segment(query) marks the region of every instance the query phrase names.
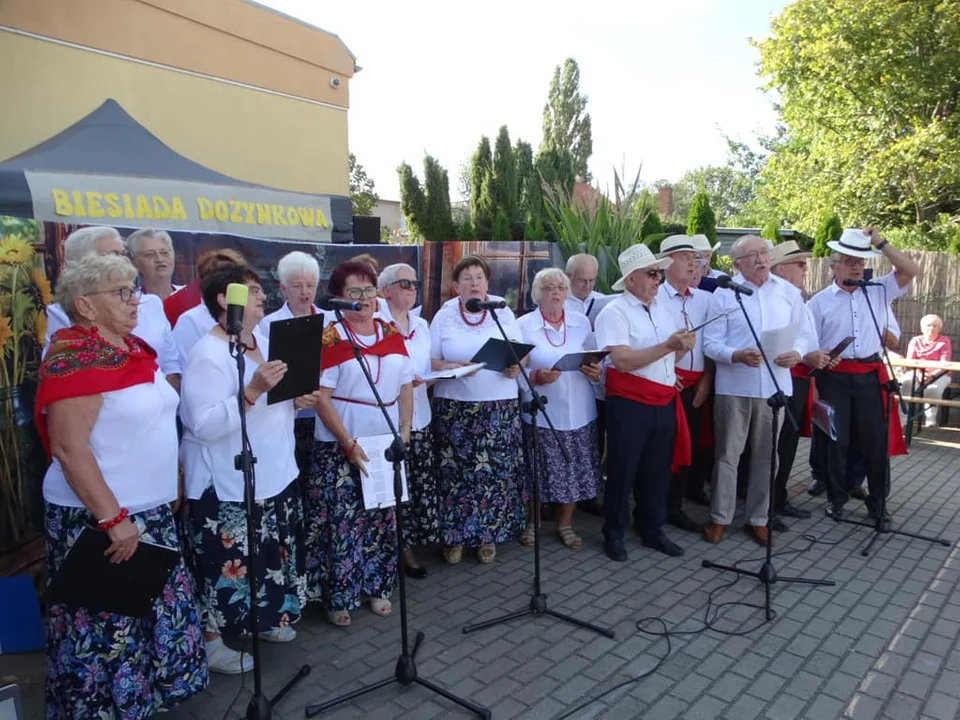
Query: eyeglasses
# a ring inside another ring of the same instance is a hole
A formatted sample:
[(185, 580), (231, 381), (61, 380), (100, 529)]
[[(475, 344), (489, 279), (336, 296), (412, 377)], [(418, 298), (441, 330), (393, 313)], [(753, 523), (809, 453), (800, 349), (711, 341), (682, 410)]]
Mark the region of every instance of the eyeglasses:
[(421, 282), (417, 280), (401, 279), (389, 284), (394, 285), (399, 285), (401, 289), (407, 290), (412, 289), (416, 290), (421, 286)]
[(542, 291), (547, 293), (552, 292), (559, 291), (566, 292), (569, 288), (565, 285), (561, 285), (549, 284), (542, 286)]
[(150, 260), (162, 259), (166, 260), (172, 258), (172, 253), (166, 249), (160, 249), (162, 250), (147, 251), (140, 254), (140, 257)]
[(766, 248), (761, 250), (757, 250), (743, 255), (738, 258), (738, 260), (745, 261), (749, 260), (750, 262), (757, 263), (763, 258), (769, 258), (770, 254), (770, 250)]
[(140, 298), (140, 293), (136, 288), (128, 286), (106, 290), (95, 291), (87, 294), (87, 295), (108, 294), (113, 294), (117, 295), (122, 303), (127, 303), (134, 297)]
[(363, 298), (373, 298), (377, 296), (377, 288), (374, 286), (368, 286), (360, 288), (346, 288), (345, 293), (351, 300), (359, 300)]
[(652, 278), (658, 278), (659, 280), (661, 274), (661, 270), (657, 269), (647, 269), (644, 273), (647, 277)]
[(846, 267), (852, 267), (865, 266), (866, 262), (865, 258), (861, 258), (849, 256), (844, 256), (842, 262)]

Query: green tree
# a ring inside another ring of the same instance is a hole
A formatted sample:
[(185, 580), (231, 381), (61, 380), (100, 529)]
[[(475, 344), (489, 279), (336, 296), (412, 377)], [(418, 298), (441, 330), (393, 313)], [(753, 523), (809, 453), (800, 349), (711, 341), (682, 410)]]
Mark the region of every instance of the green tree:
[(498, 208), (494, 220), (490, 239), (493, 241), (508, 241), (512, 239), (511, 234), (510, 223), (505, 211), (503, 208)]
[(827, 257), (830, 252), (826, 242), (839, 240), (843, 230), (839, 216), (834, 212), (827, 212), (822, 215), (814, 236), (814, 244), (812, 250), (813, 257)]
[(543, 201), (539, 178), (534, 169), (534, 164), (532, 146), (528, 143), (518, 139), (514, 148), (514, 157), (516, 165), (516, 169), (518, 200), (518, 213), (521, 218), (542, 217), (543, 211)]
[(348, 156), (349, 184), (352, 211), (353, 215), (370, 215), (379, 198), (375, 191), (375, 185), (373, 179), (369, 177), (363, 167), (358, 163), (355, 155), (351, 152)]
[(494, 147), (491, 190), (495, 209), (503, 208), (510, 222), (518, 221), (518, 183), (517, 168), (507, 126), (503, 125), (500, 129)]
[(402, 163), (398, 169), (401, 199), (401, 210), (406, 220), (409, 233), (415, 237), (423, 237), (422, 225), (428, 222), (426, 215), (426, 196), (418, 178), (410, 166), (406, 163)]
[(687, 235), (704, 234), (713, 243), (716, 239), (716, 218), (713, 210), (710, 205), (709, 196), (702, 190), (695, 195), (689, 210), (687, 221)]
[(494, 205), (491, 188), (492, 178), (492, 154), (489, 138), (482, 136), (477, 148), (471, 159), (470, 168), (470, 195), (469, 200), (470, 216), (477, 233), (478, 238), (484, 240), (489, 239), (492, 227), (494, 211)]
[(425, 198), (424, 211), (426, 219), (422, 226), (422, 233), (426, 240), (440, 241), (452, 239), (455, 234), (455, 228), (451, 208), (449, 193), (449, 180), (447, 171), (432, 157), (428, 155), (424, 158)]
[(655, 209), (649, 208), (645, 217), (640, 234), (644, 241), (649, 235), (659, 234), (664, 232), (663, 226), (658, 213)]
[(539, 217), (532, 217), (527, 220), (524, 229), (523, 241), (527, 242), (546, 240), (546, 232), (543, 224)]
[(541, 196), (545, 186), (554, 189), (559, 189), (564, 195), (572, 195), (575, 182), (573, 167), (573, 157), (568, 151), (546, 150), (538, 153), (534, 162), (534, 171), (540, 181)]
[(774, 219), (769, 219), (763, 226), (761, 230), (760, 237), (768, 240), (777, 245), (781, 240), (780, 233), (780, 222)]
[(560, 152), (567, 151), (571, 155), (573, 175), (585, 182), (590, 182), (591, 178), (588, 168), (588, 160), (592, 153), (592, 131), (590, 114), (586, 112), (587, 97), (579, 92), (580, 72), (576, 60), (569, 58), (564, 61), (563, 66), (557, 66), (550, 84), (548, 98), (543, 111), (543, 136), (539, 152), (552, 150)]
[(477, 239), (474, 227), (469, 218), (467, 218), (460, 226), (458, 232), (458, 239), (461, 241), (472, 241)]

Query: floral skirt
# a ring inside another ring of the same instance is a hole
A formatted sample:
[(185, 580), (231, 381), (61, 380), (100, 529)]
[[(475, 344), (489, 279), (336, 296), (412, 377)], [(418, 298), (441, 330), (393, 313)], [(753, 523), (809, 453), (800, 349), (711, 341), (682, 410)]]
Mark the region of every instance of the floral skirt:
[(434, 402), (435, 429), (441, 497), (440, 524), (443, 545), (476, 547), (485, 544), (505, 542), (515, 536), (523, 525), (525, 512), (522, 494), (522, 478), (524, 473), (518, 400), (467, 402), (438, 398)]
[[(74, 610), (58, 604), (49, 606), (46, 620), (47, 632), (46, 715), (49, 720), (77, 720), (111, 718), (122, 720), (138, 720), (175, 707), (205, 688), (209, 680), (203, 641), (191, 583), (182, 559), (174, 568), (151, 613), (143, 618), (133, 618), (108, 612), (92, 613), (84, 609)], [(96, 522), (86, 509), (45, 504), (48, 577), (52, 578), (83, 529)], [(172, 514), (167, 504), (129, 516), (145, 540), (169, 547), (180, 547)]]
[(406, 468), (410, 502), (403, 509), (403, 524), (404, 546), (411, 547), (434, 544), (440, 542), (439, 519), (439, 497), (437, 472), (432, 431), (429, 426), (422, 430), (411, 433)]
[[(189, 502), (191, 563), (197, 586), (197, 593), (203, 628), (207, 632), (235, 635), (250, 633), (250, 593), (246, 515), (244, 503), (218, 500), (214, 487), (209, 487), (198, 500)], [(306, 599), (306, 577), (303, 553), (303, 514), (298, 484), (292, 481), (284, 490), (272, 498), (257, 502), (254, 523), (258, 537), (257, 558), (259, 625), (262, 632), (298, 621)]]
[[(541, 502), (558, 503), (569, 503), (595, 498), (600, 479), (599, 448), (596, 421), (578, 429), (569, 431), (558, 431), (555, 435), (550, 428), (537, 425), (537, 462), (539, 473), (539, 492)], [(527, 493), (532, 493), (533, 461), (533, 427), (525, 422), (523, 426), (524, 453), (527, 467), (526, 480)], [(570, 462), (565, 459), (560, 447), (566, 449)]]
[(361, 596), (379, 599), (390, 598), (396, 581), (397, 559), (396, 519), (393, 508), (364, 510), (359, 470), (345, 458), (337, 442), (317, 442), (314, 452), (313, 467), (308, 486), (306, 505), (306, 559), (309, 599), (321, 601), (330, 610), (352, 610), (360, 606)]

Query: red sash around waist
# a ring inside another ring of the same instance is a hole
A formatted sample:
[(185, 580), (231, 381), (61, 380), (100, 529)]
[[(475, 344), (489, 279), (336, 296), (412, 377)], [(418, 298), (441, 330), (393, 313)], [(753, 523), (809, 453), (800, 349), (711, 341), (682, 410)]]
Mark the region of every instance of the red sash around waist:
[(691, 440), (684, 409), (679, 396), (679, 390), (674, 386), (668, 386), (627, 373), (620, 372), (608, 367), (606, 375), (606, 396), (616, 396), (644, 404), (663, 407), (674, 401), (675, 436), (671, 468), (672, 473), (678, 472), (681, 467), (691, 465)]
[[(889, 381), (889, 375), (886, 366), (880, 362), (859, 362), (852, 360), (843, 359), (831, 371), (852, 374), (866, 374), (876, 372), (881, 385)], [(887, 417), (888, 431), (888, 457), (907, 454), (907, 450), (903, 435), (903, 431), (898, 412), (894, 411)], [(885, 413), (888, 405), (888, 391), (881, 386), (881, 401)]]
[(809, 366), (799, 363), (789, 370), (792, 378), (807, 379), (808, 383), (807, 390), (801, 417), (798, 420), (800, 427), (799, 433), (801, 437), (812, 437), (812, 415), (814, 400), (814, 383), (810, 376), (813, 369)]
[[(698, 450), (713, 447), (712, 422), (712, 412), (710, 399), (709, 397), (701, 408), (700, 419), (700, 424), (698, 440)], [(694, 371), (678, 367), (675, 369), (677, 377), (680, 379), (684, 389), (697, 384), (703, 376), (703, 371)]]

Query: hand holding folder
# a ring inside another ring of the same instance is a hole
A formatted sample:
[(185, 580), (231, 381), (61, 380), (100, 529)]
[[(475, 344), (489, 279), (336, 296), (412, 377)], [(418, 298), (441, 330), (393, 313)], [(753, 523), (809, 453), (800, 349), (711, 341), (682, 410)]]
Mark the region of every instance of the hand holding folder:
[(515, 350), (517, 358), (521, 360), (534, 349), (534, 345), (512, 341), (508, 343), (501, 339), (490, 338), (471, 359), (471, 363), (485, 363), (485, 370), (491, 370), (502, 373), (506, 368), (518, 364), (510, 349), (510, 345)]

